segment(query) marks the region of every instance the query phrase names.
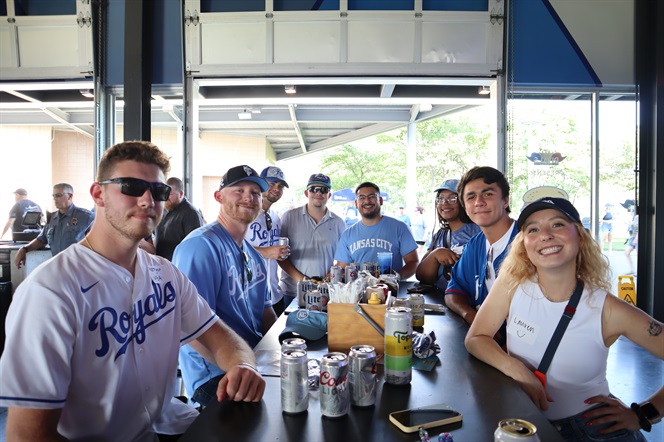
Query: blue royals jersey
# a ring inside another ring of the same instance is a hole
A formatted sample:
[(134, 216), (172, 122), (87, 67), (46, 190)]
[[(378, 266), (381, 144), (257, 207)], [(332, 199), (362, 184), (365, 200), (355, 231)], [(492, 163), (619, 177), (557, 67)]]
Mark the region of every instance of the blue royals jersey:
[(360, 221), (345, 230), (340, 239), (335, 255), (335, 261), (347, 263), (356, 262), (360, 263), (369, 262), (377, 262), (377, 252), (392, 252), (392, 269), (398, 271), (402, 269), (404, 265), (403, 256), (417, 249), (417, 245), (408, 226), (403, 222), (384, 215), (379, 222), (372, 226), (366, 226)]

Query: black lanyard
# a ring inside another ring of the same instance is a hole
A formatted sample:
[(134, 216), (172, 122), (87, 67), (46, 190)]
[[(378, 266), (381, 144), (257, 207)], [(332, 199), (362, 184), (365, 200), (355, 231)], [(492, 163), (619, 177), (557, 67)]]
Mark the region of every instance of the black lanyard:
[(549, 367), (553, 357), (567, 328), (569, 323), (573, 317), (582, 294), (584, 286), (584, 282), (578, 279), (576, 287), (564, 310), (563, 314), (553, 334), (540, 363), (537, 369), (534, 373), (541, 382), (546, 389), (546, 373)]

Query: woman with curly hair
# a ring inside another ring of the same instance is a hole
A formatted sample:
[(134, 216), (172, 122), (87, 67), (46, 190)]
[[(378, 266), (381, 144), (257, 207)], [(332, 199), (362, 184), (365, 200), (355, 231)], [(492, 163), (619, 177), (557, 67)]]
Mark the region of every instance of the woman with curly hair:
[(446, 179), (436, 190), (436, 208), (437, 220), (441, 227), (433, 235), (428, 251), (423, 257), (416, 271), (416, 278), (423, 283), (433, 285), (442, 290), (446, 289), (450, 269), (459, 259), (463, 248), (470, 238), (480, 232), (480, 228), (472, 222), (459, 202), (459, 197), (457, 191), (458, 179)]
[[(567, 199), (545, 197), (525, 207), (516, 224), (520, 231), (513, 242), (498, 277), (469, 330), (465, 343), (470, 353), (516, 380), (567, 441), (604, 440), (641, 441), (645, 440), (639, 429), (650, 430), (652, 424), (659, 422), (664, 411), (664, 386), (643, 402), (628, 406), (610, 394), (606, 373), (608, 349), (620, 336), (624, 336), (660, 358), (664, 358), (664, 338), (662, 324), (640, 310), (610, 294), (610, 269), (608, 261), (588, 230), (583, 227), (578, 212)], [(540, 365), (563, 314), (571, 318), (554, 353), (547, 370)], [(507, 319), (507, 354), (492, 338)], [(577, 298), (578, 293), (580, 297), (577, 307), (568, 304), (570, 298)]]

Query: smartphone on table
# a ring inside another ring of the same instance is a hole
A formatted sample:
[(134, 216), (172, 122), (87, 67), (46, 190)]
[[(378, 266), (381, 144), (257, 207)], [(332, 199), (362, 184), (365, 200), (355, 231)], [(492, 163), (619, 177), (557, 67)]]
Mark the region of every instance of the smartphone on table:
[(423, 407), (393, 412), (389, 414), (389, 420), (400, 429), (404, 432), (409, 433), (418, 431), (420, 427), (426, 429), (446, 425), (453, 423), (462, 421), (463, 415), (446, 404), (437, 404)]

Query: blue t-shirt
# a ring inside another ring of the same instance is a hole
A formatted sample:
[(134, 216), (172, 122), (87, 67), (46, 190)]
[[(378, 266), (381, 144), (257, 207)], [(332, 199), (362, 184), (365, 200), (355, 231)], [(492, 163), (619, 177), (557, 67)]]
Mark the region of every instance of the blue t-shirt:
[[(466, 245), (472, 237), (481, 232), (480, 227), (473, 223), (464, 223), (461, 228), (453, 232), (448, 229), (441, 229), (433, 235), (432, 246), (428, 249), (430, 251), (440, 247), (452, 248), (456, 253), (460, 247), (465, 249), (465, 245)], [(448, 282), (447, 278), (444, 275), (445, 266), (441, 265), (438, 268), (438, 278), (436, 283), (436, 287), (442, 290), (446, 289)]]
[[(265, 262), (260, 254), (244, 239), (241, 250), (226, 230), (217, 221), (192, 231), (176, 248), (173, 257), (173, 263), (193, 282), (200, 294), (215, 311), (221, 319), (253, 348), (262, 339), (262, 321), (264, 309), (271, 306)], [(187, 392), (192, 395), (197, 388), (209, 380), (223, 373), (220, 369), (203, 358), (187, 344), (180, 349), (179, 362)], [(245, 264), (244, 252), (249, 259)], [(251, 273), (251, 281), (249, 281), (249, 269)]]
[(379, 222), (372, 226), (366, 226), (360, 221), (348, 228), (342, 235), (335, 253), (335, 261), (347, 263), (356, 262), (361, 264), (365, 262), (377, 262), (377, 252), (392, 252), (392, 269), (398, 271), (402, 269), (404, 265), (403, 256), (417, 249), (417, 245), (407, 225), (400, 221), (384, 215)]
[[(476, 308), (481, 305), (488, 294), (488, 290), (485, 281), (487, 260), (486, 239), (485, 234), (481, 232), (472, 238), (467, 244), (461, 257), (452, 269), (451, 277), (444, 295), (458, 295), (467, 300), (470, 306)], [(500, 266), (509, 251), (509, 246), (518, 232), (516, 223), (513, 224), (508, 245), (499, 256), (495, 257), (493, 261), (494, 270), (497, 278)]]

